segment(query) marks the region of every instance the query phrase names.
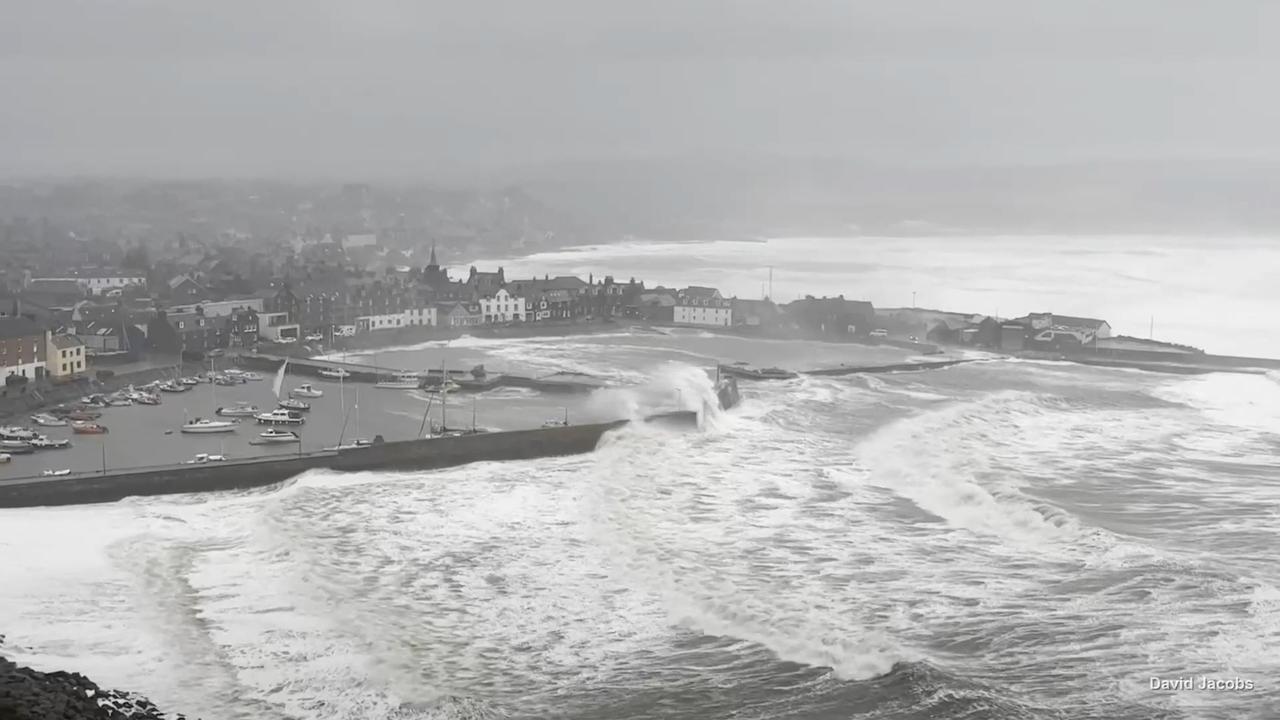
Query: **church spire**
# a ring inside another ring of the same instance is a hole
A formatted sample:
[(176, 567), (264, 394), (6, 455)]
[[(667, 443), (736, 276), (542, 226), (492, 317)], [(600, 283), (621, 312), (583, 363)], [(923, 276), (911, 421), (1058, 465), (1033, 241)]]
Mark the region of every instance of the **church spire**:
[(436, 252), (436, 244), (433, 240), (433, 243), (430, 255), (428, 268), (429, 267), (433, 268), (438, 267)]

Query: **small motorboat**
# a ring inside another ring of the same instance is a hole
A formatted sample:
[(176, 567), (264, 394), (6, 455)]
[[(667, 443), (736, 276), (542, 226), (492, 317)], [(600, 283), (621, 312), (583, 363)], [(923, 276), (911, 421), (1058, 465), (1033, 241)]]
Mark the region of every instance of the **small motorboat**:
[(0, 427), (0, 440), (28, 441), (34, 438), (37, 433), (27, 428), (15, 426)]
[(127, 397), (117, 396), (113, 396), (107, 399), (107, 403), (109, 407), (116, 407), (133, 406), (133, 400)]
[(46, 435), (40, 434), (28, 442), (33, 449), (64, 449), (71, 447), (71, 441), (67, 438), (51, 439)]
[(197, 418), (184, 424), (180, 431), (184, 433), (221, 433), (234, 432), (239, 421), (227, 421), (213, 420), (202, 418)]
[(187, 386), (175, 381), (167, 381), (162, 383), (158, 387), (158, 389), (163, 392), (178, 393), (189, 391), (189, 386)]
[(68, 413), (66, 417), (74, 424), (76, 422), (89, 422), (99, 419), (102, 415), (99, 411), (83, 410), (74, 410)]
[(66, 420), (47, 413), (42, 413), (31, 416), (31, 421), (38, 426), (49, 427), (64, 427), (69, 424)]
[(261, 413), (254, 416), (258, 424), (277, 425), (301, 425), (305, 423), (305, 419), (299, 412), (288, 410), (283, 408), (279, 408), (265, 413)]
[(276, 444), (277, 443), (292, 443), (301, 441), (299, 436), (296, 432), (279, 430), (271, 428), (259, 434), (260, 443)]
[(255, 372), (249, 371), (251, 372), (243, 372), (241, 375), (245, 380), (250, 381), (260, 381), (263, 379), (261, 375)]
[(343, 379), (351, 377), (351, 373), (341, 368), (323, 368), (318, 371), (318, 376), (330, 379)]
[(108, 407), (109, 403), (104, 395), (98, 394), (94, 394), (80, 398), (80, 403), (84, 406), (98, 408)]
[(195, 377), (182, 377), (177, 380), (178, 383), (184, 386), (191, 387), (200, 384), (200, 380)]
[(316, 389), (313, 385), (309, 384), (302, 384), (297, 387), (292, 389), (289, 393), (291, 397), (297, 397), (318, 398), (323, 396), (323, 391)]
[(78, 434), (104, 434), (108, 432), (107, 427), (93, 422), (78, 422), (72, 423), (72, 431)]
[(28, 454), (33, 453), (34, 449), (28, 440), (4, 439), (0, 441), (0, 451), (12, 454)]
[(52, 469), (46, 469), (42, 471), (41, 476), (45, 477), (68, 476), (72, 471), (68, 468), (54, 470)]
[(5, 464), (11, 462), (12, 458), (10, 454), (2, 452), (0, 452), (0, 464)]
[(186, 464), (201, 464), (211, 462), (218, 462), (227, 460), (226, 456), (220, 454), (198, 453), (191, 459), (183, 462)]
[(138, 392), (131, 396), (135, 403), (144, 405), (153, 406), (160, 405), (161, 401), (160, 397), (152, 393)]
[(242, 377), (224, 374), (221, 374), (214, 377), (213, 384), (220, 386), (234, 386), (242, 384), (245, 382)]
[(250, 417), (258, 414), (262, 411), (255, 405), (244, 403), (237, 403), (236, 405), (225, 407), (219, 407), (216, 411), (217, 415), (225, 417)]
[(303, 412), (311, 410), (310, 404), (293, 398), (289, 398), (278, 402), (278, 407), (287, 410)]

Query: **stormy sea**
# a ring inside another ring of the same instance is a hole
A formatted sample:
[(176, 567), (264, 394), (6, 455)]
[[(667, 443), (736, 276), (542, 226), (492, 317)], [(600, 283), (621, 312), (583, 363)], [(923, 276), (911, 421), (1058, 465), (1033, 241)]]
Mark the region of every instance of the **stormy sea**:
[[(113, 505), (0, 511), (0, 621), (11, 657), (32, 666), (75, 669), (103, 685), (138, 691), (162, 706), (208, 720), (418, 718), (980, 720), (1272, 718), (1280, 716), (1280, 563), (1280, 378), (1273, 374), (1172, 375), (990, 357), (935, 371), (742, 383), (743, 402), (728, 413), (709, 409), (694, 433), (631, 426), (608, 435), (593, 455), (402, 474), (309, 474), (262, 492), (126, 500)], [(593, 397), (623, 416), (666, 402), (701, 408), (714, 402), (707, 368), (726, 358), (763, 362), (785, 355), (853, 363), (868, 349), (726, 338), (689, 332), (473, 342), (473, 349), (507, 361), (606, 374), (628, 383)], [(402, 350), (398, 365), (437, 358), (427, 347)], [(1188, 677), (1191, 688), (1153, 685)]]

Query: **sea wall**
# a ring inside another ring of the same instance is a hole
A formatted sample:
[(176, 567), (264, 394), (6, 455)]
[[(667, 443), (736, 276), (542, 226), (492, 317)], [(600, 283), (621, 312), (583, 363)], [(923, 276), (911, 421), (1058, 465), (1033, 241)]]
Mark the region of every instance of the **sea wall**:
[[(408, 470), (436, 469), (484, 461), (505, 461), (590, 453), (605, 433), (628, 424), (626, 419), (612, 422), (390, 442), (360, 449), (193, 464), (174, 465), (52, 478), (29, 478), (0, 482), (0, 507), (22, 507), (115, 502), (125, 497), (238, 490), (274, 485), (309, 470), (328, 469), (343, 471)], [(653, 416), (646, 421), (677, 427), (697, 427), (698, 413), (683, 411)]]

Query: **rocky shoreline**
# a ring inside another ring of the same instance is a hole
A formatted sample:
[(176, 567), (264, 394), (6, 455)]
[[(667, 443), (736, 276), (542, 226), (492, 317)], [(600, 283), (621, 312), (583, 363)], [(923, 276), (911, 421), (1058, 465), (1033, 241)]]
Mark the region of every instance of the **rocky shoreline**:
[[(0, 718), (7, 720), (187, 720), (182, 714), (166, 714), (148, 700), (135, 694), (101, 688), (83, 675), (61, 671), (41, 672), (18, 664), (0, 654)], [(0, 647), (5, 638), (0, 635)]]

